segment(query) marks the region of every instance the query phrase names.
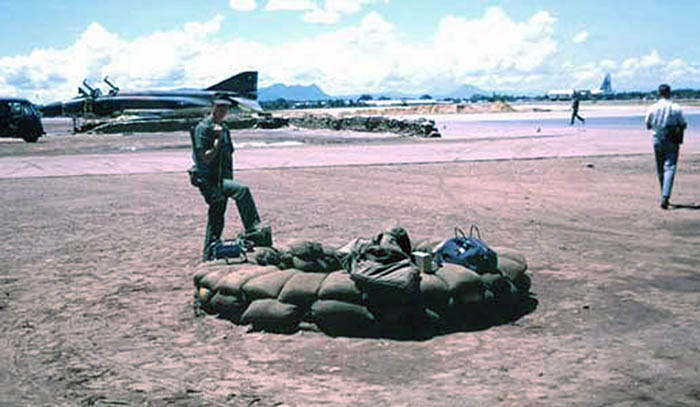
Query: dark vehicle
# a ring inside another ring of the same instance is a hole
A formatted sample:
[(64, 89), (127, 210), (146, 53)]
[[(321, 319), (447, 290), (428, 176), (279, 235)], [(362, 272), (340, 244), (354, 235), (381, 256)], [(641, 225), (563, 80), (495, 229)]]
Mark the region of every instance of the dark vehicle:
[(26, 99), (9, 97), (0, 97), (0, 137), (13, 138), (22, 138), (27, 142), (35, 142), (45, 133), (41, 121), (39, 113), (33, 104)]
[(129, 112), (152, 112), (161, 113), (169, 111), (197, 108), (210, 108), (215, 98), (225, 98), (231, 101), (234, 106), (241, 106), (260, 113), (262, 109), (257, 102), (257, 88), (258, 74), (255, 70), (238, 74), (205, 89), (197, 90), (181, 90), (159, 91), (152, 90), (122, 91), (105, 77), (104, 81), (111, 89), (105, 96), (99, 88), (92, 88), (87, 82), (83, 80), (83, 87), (78, 88), (80, 95), (74, 99), (64, 102), (56, 102), (40, 107), (43, 117), (56, 117), (60, 116), (78, 118), (90, 118), (115, 116)]

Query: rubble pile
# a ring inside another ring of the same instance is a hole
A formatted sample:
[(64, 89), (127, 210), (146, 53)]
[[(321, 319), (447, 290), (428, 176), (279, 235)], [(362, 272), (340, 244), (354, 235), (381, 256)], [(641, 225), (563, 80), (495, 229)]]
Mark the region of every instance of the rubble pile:
[[(292, 125), (299, 128), (341, 130), (365, 132), (385, 132), (408, 136), (432, 138), (441, 136), (433, 121), (422, 118), (418, 119), (396, 119), (377, 116), (373, 117), (346, 117), (340, 118), (328, 115), (308, 115), (298, 117), (286, 118), (267, 115), (257, 117), (249, 116), (229, 116), (224, 120), (230, 129), (277, 129)], [(105, 121), (90, 121), (83, 124), (78, 131), (102, 134), (129, 133), (142, 133), (188, 131), (198, 123), (199, 118), (181, 118), (163, 119), (128, 118)]]
[[(164, 132), (187, 131), (197, 125), (201, 118), (152, 119), (146, 119), (141, 118), (137, 119), (115, 120), (105, 122), (95, 123), (83, 129), (83, 131), (88, 131), (99, 134), (131, 133), (141, 133)], [(239, 129), (248, 129), (257, 128), (272, 129), (286, 127), (289, 123), (288, 119), (270, 117), (230, 116), (224, 119), (229, 128), (234, 130)]]
[(321, 129), (344, 130), (366, 132), (389, 132), (407, 136), (433, 138), (441, 137), (434, 121), (423, 118), (415, 119), (399, 119), (380, 116), (373, 116), (363, 117), (359, 116), (347, 117), (337, 117), (329, 115), (318, 115), (309, 114), (298, 117), (293, 117), (288, 120), (290, 124), (300, 128)]

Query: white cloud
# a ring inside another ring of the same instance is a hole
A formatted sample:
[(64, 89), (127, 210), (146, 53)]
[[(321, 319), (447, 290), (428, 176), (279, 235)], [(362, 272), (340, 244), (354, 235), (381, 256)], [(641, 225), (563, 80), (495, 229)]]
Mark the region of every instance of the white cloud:
[(229, 0), (229, 2), (230, 8), (239, 11), (251, 11), (256, 9), (257, 5), (255, 0)]
[(0, 58), (0, 93), (27, 97), (39, 103), (69, 99), (85, 77), (97, 85), (105, 75), (122, 89), (147, 89), (189, 87), (204, 88), (243, 70), (259, 70), (261, 87), (278, 82), (303, 85), (316, 84), (331, 95), (395, 91), (432, 94), (449, 93), (464, 82), (488, 90), (543, 91), (557, 87), (589, 88), (598, 86), (606, 72), (611, 72), (615, 89), (647, 89), (665, 81), (675, 85), (677, 81), (687, 86), (700, 86), (700, 66), (678, 58), (667, 60), (656, 49), (642, 56), (616, 60), (608, 59), (577, 66), (559, 59), (554, 32), (555, 19), (548, 12), (540, 12), (523, 21), (516, 21), (499, 8), (490, 8), (480, 18), (444, 17), (435, 28), (434, 35), (423, 41), (409, 41), (403, 32), (377, 12), (370, 12), (357, 24), (303, 39), (273, 45), (239, 38), (222, 40), (220, 31), (225, 21), (220, 15), (204, 22), (192, 22), (175, 29), (127, 40), (95, 23), (89, 25), (72, 46), (61, 49), (34, 50), (31, 54)]
[(573, 42), (577, 44), (585, 43), (589, 37), (589, 33), (586, 31), (581, 31), (573, 37), (572, 42)]
[(305, 11), (314, 10), (317, 8), (316, 1), (312, 0), (269, 0), (265, 6), (265, 10), (270, 11)]
[[(460, 84), (470, 81), (482, 86), (497, 87), (527, 83), (536, 74), (536, 70), (556, 49), (553, 33), (554, 18), (544, 11), (523, 22), (515, 22), (500, 9), (491, 8), (479, 19), (467, 19), (454, 16), (443, 18), (433, 39), (422, 42), (407, 41), (404, 34), (377, 12), (369, 12), (359, 24), (294, 42), (272, 45), (238, 39), (223, 41), (217, 38), (223, 19), (218, 16), (209, 21), (189, 23), (179, 30), (157, 33), (127, 41), (93, 23), (74, 45), (62, 50), (47, 50), (43, 54), (0, 60), (0, 86), (4, 90), (6, 78), (11, 78), (12, 86), (22, 92), (39, 92), (44, 100), (63, 99), (72, 94), (85, 76), (97, 82), (107, 75), (122, 88), (205, 87), (244, 69), (255, 69), (261, 72), (261, 87), (276, 82), (292, 84), (317, 84), (331, 94), (390, 91), (419, 92), (448, 92)], [(338, 3), (330, 7), (335, 10), (352, 11), (351, 5)], [(64, 78), (60, 85), (47, 83), (48, 78)]]
[(211, 84), (228, 76), (215, 63), (211, 62), (212, 67), (203, 69), (198, 66), (199, 60), (207, 60), (204, 56), (220, 54), (213, 36), (219, 31), (223, 18), (218, 16), (208, 21), (188, 23), (178, 30), (159, 32), (127, 41), (106, 30), (98, 23), (90, 24), (73, 45), (63, 49), (36, 50), (28, 55), (0, 58), (0, 89), (13, 94), (22, 94), (42, 102), (64, 99), (74, 94), (84, 78), (96, 85), (106, 76), (123, 89), (177, 87)]
[(332, 24), (338, 22), (343, 14), (353, 14), (358, 12), (365, 6), (380, 2), (389, 3), (390, 0), (269, 0), (264, 10), (273, 11), (304, 11), (303, 20), (310, 23)]
[(328, 24), (332, 24), (336, 22), (340, 19), (340, 14), (334, 11), (318, 9), (313, 10), (304, 14), (303, 19), (305, 22), (314, 23)]
[(608, 70), (612, 70), (617, 69), (618, 64), (614, 61), (609, 59), (605, 59), (599, 62), (599, 64), (601, 68)]
[(639, 57), (627, 58), (621, 64), (617, 72), (617, 76), (629, 84), (628, 88), (639, 88), (643, 89), (652, 88), (662, 82), (669, 82), (672, 86), (679, 81), (684, 84), (683, 86), (700, 86), (698, 79), (700, 76), (700, 66), (691, 64), (679, 58), (668, 61), (663, 58), (656, 49), (652, 49), (649, 54)]
[(365, 5), (369, 5), (378, 1), (374, 0), (325, 0), (325, 7), (327, 10), (339, 13), (355, 13), (359, 11)]
[(540, 12), (525, 22), (517, 22), (510, 19), (500, 8), (492, 7), (487, 10), (481, 19), (472, 20), (453, 16), (444, 17), (439, 24), (434, 46), (436, 59), (432, 61), (450, 70), (458, 81), (464, 73), (485, 72), (496, 74), (510, 71), (529, 72), (540, 66), (546, 58), (556, 52), (557, 46), (553, 36), (555, 19), (548, 12)]
[(669, 83), (674, 87), (700, 87), (700, 66), (689, 63), (679, 58), (665, 60), (657, 50), (651, 50), (648, 55), (637, 57), (632, 57), (619, 61), (604, 59), (596, 63), (591, 63), (571, 67), (549, 78), (563, 83), (563, 87), (573, 87), (579, 89), (598, 88), (607, 72), (611, 74), (613, 82), (613, 89), (620, 91), (631, 90), (652, 90), (660, 83), (665, 82)]

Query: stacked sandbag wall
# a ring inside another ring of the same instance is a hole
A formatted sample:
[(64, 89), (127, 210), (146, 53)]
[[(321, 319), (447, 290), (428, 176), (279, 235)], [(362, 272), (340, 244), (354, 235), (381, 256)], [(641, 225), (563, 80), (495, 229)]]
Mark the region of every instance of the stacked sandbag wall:
[(474, 329), (501, 322), (518, 315), (529, 295), (530, 284), (525, 259), (517, 253), (500, 251), (499, 256), (498, 272), (480, 275), (462, 266), (445, 264), (433, 273), (421, 273), (419, 297), (406, 302), (385, 303), (369, 302), (345, 270), (317, 272), (270, 265), (247, 264), (232, 265), (216, 262), (203, 263), (194, 277), (195, 301), (203, 310), (242, 325), (250, 325), (255, 330), (290, 333), (306, 324), (332, 336), (358, 336), (391, 335), (397, 330), (427, 329), (433, 332), (460, 329)]

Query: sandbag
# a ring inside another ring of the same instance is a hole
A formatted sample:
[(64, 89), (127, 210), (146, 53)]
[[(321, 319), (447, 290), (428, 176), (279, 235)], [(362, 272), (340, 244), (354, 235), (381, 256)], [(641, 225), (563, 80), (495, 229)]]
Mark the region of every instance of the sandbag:
[(320, 300), (313, 303), (311, 310), (311, 319), (318, 327), (324, 333), (335, 336), (362, 336), (370, 333), (375, 327), (375, 317), (368, 311), (366, 307), (341, 301), (329, 300)]
[(290, 244), (287, 252), (293, 256), (308, 261), (312, 261), (319, 258), (322, 258), (324, 254), (323, 251), (323, 246), (321, 243), (312, 241), (304, 240), (295, 241)]
[(484, 298), (484, 284), (477, 273), (462, 266), (453, 264), (445, 263), (436, 271), (435, 275), (444, 281), (447, 285), (452, 297), (459, 303), (476, 303), (481, 302)]
[(199, 303), (203, 305), (208, 304), (214, 294), (213, 291), (205, 287), (200, 287), (196, 290), (195, 297)]
[(516, 278), (512, 283), (517, 287), (518, 293), (521, 298), (528, 297), (531, 286), (531, 278), (526, 274), (528, 273), (523, 273)]
[(441, 316), (433, 311), (416, 304), (408, 304), (404, 305), (388, 305), (376, 307), (372, 306), (368, 306), (368, 310), (375, 316), (376, 324), (376, 331), (379, 335), (387, 337), (408, 339), (409, 338), (426, 338), (434, 336), (435, 332), (439, 328)]
[(250, 254), (248, 252), (248, 258), (254, 263), (263, 266), (269, 265), (273, 265), (278, 266), (282, 261), (282, 252), (277, 249), (273, 247), (255, 247)]
[(512, 304), (517, 297), (518, 291), (514, 284), (513, 284), (508, 277), (500, 274), (490, 274), (484, 274), (479, 276), (487, 289), (493, 293), (495, 302), (501, 304)]
[(317, 266), (315, 271), (318, 272), (328, 273), (339, 270), (343, 269), (341, 262), (341, 255), (337, 254), (334, 250), (324, 248), (324, 257), (316, 260)]
[(356, 304), (362, 304), (362, 294), (348, 273), (344, 271), (337, 271), (332, 273), (328, 274), (327, 278), (323, 280), (317, 293), (318, 298), (324, 300), (336, 300)]
[(252, 300), (256, 299), (271, 298), (276, 299), (285, 283), (292, 278), (294, 274), (299, 273), (295, 270), (291, 269), (282, 270), (274, 268), (274, 271), (256, 276), (247, 281), (241, 288), (248, 299)]
[(243, 299), (244, 294), (242, 291), (242, 286), (247, 283), (250, 279), (277, 271), (279, 270), (273, 266), (264, 266), (248, 265), (231, 269), (230, 273), (219, 280), (216, 286), (217, 291), (225, 295), (230, 295), (237, 296)]
[(298, 272), (289, 279), (284, 285), (278, 296), (278, 300), (284, 303), (294, 304), (300, 306), (307, 306), (317, 300), (317, 294), (320, 289), (322, 282), (327, 278), (328, 274)]
[(290, 333), (296, 331), (301, 320), (301, 312), (300, 308), (292, 304), (281, 303), (275, 299), (259, 299), (250, 303), (240, 319), (241, 323), (245, 325), (252, 325), (254, 330), (262, 330), (270, 332)]
[(426, 239), (422, 239), (415, 242), (413, 246), (413, 251), (417, 251), (427, 253), (432, 253), (435, 248), (443, 242), (442, 240)]
[(217, 292), (211, 299), (209, 303), (209, 308), (213, 313), (217, 314), (221, 317), (227, 319), (237, 322), (245, 308), (245, 303), (243, 303), (239, 297), (235, 296), (225, 295)]
[(341, 260), (342, 255), (332, 248), (328, 247), (316, 242), (304, 241), (299, 241), (291, 244), (285, 255), (291, 256), (292, 266), (299, 270), (310, 272), (328, 273), (342, 269)]
[(447, 308), (451, 294), (449, 289), (447, 283), (437, 276), (425, 273), (421, 275), (420, 290), (420, 297), (426, 307), (440, 314)]
[[(208, 269), (210, 270), (200, 275), (199, 276), (195, 275), (195, 283), (196, 287), (205, 287), (213, 291), (216, 291), (216, 286), (218, 282), (222, 277), (226, 275), (231, 271), (231, 267), (222, 267), (220, 268)], [(206, 268), (202, 271), (207, 270)]]
[(326, 273), (337, 270), (339, 268), (333, 268), (322, 258), (317, 259), (313, 260), (305, 260), (296, 256), (292, 256), (292, 262), (293, 268), (307, 272)]
[(336, 249), (326, 245), (324, 245), (322, 249), (323, 249), (324, 258), (331, 257), (341, 257), (344, 255), (341, 253)]
[(207, 274), (213, 271), (211, 269), (199, 266), (193, 277), (193, 279), (195, 287), (199, 288), (201, 284), (201, 279)]
[(514, 281), (527, 270), (527, 264), (525, 259), (522, 255), (505, 251), (499, 251), (498, 262), (497, 269), (513, 281)]

